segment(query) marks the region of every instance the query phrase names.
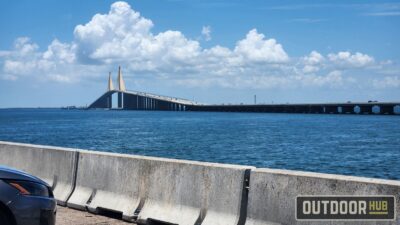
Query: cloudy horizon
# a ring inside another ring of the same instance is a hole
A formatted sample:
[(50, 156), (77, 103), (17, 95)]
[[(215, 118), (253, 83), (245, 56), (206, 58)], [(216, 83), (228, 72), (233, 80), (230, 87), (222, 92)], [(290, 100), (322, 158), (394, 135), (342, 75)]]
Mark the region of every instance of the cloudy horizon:
[[(56, 36), (49, 43), (40, 45), (29, 35), (15, 37), (12, 43), (4, 43), (10, 47), (0, 46), (0, 107), (84, 105), (88, 104), (105, 91), (109, 71), (113, 72), (115, 80), (117, 67), (122, 66), (128, 89), (153, 92), (164, 95), (170, 95), (208, 103), (239, 102), (251, 102), (252, 96), (256, 93), (261, 102), (324, 102), (377, 100), (382, 101), (398, 101), (400, 96), (400, 71), (398, 53), (393, 57), (382, 56), (350, 45), (342, 49), (328, 47), (321, 50), (311, 44), (304, 46), (306, 52), (302, 54), (294, 53), (290, 47), (297, 44), (294, 36), (289, 45), (249, 21), (247, 32), (234, 32), (240, 37), (232, 41), (233, 45), (218, 42), (214, 36), (218, 31), (211, 22), (198, 27), (198, 34), (188, 34), (176, 29), (155, 30), (156, 22), (136, 9), (134, 3), (119, 1), (111, 4), (108, 11), (97, 12), (88, 20), (75, 25), (73, 30), (66, 30), (72, 38), (69, 42)], [(391, 17), (399, 21), (396, 13), (400, 8), (400, 4), (391, 4), (398, 8), (380, 9), (384, 11), (364, 13), (364, 17), (372, 18)], [(293, 18), (290, 23), (320, 23), (323, 19)], [(300, 5), (288, 5), (288, 8), (277, 8), (268, 10), (299, 10)], [(393, 52), (399, 49), (399, 43), (393, 43)], [(351, 39), (351, 32), (342, 37)]]

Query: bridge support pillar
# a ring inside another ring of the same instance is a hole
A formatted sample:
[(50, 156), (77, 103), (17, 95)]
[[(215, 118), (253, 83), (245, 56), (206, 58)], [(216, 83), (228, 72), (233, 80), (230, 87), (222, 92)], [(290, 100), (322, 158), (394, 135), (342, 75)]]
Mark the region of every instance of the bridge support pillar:
[(123, 108), (123, 93), (119, 92), (118, 93), (118, 108)]
[(342, 113), (347, 114), (354, 114), (354, 106), (350, 105), (343, 105), (342, 108)]
[(324, 112), (326, 113), (333, 114), (337, 114), (338, 112), (338, 107), (336, 106), (327, 105), (329, 106), (325, 106), (326, 111)]
[(108, 96), (106, 102), (107, 100), (107, 108), (110, 108), (111, 110), (112, 106), (112, 95), (110, 96)]
[(309, 113), (324, 113), (323, 106), (317, 105), (310, 105), (309, 108)]
[(380, 108), (380, 113), (383, 114), (393, 115), (394, 113), (394, 106), (392, 105), (381, 105)]
[(364, 105), (360, 106), (360, 114), (371, 114), (372, 112), (372, 105)]

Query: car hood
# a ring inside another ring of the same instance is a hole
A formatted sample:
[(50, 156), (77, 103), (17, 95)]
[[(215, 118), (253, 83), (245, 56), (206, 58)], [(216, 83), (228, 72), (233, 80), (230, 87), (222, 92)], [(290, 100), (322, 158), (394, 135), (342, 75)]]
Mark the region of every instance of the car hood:
[(0, 179), (19, 180), (23, 180), (33, 182), (40, 183), (44, 185), (49, 186), (45, 181), (41, 180), (41, 179), (29, 174), (16, 169), (4, 166), (0, 166)]

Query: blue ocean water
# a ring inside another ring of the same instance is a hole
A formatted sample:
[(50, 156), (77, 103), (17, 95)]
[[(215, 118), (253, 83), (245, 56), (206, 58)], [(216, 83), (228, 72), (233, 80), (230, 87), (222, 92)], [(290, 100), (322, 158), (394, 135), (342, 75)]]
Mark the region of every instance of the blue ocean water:
[(285, 114), (250, 113), (169, 112), (147, 111), (125, 111), (38, 109), (1, 109), (0, 114), (0, 140), (88, 149), (113, 152), (203, 161), (249, 165), (263, 167), (300, 170), (400, 180), (400, 116), (350, 115)]

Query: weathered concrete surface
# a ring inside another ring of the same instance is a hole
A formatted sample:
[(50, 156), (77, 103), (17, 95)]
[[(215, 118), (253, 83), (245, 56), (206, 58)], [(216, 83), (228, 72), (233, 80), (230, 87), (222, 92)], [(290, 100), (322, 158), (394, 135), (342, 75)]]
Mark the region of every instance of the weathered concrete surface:
[(242, 202), (242, 196), (244, 189), (244, 181), (245, 171), (255, 167), (249, 167), (178, 160), (154, 159), (148, 163), (146, 170), (146, 176), (141, 177), (146, 188), (145, 201), (138, 218), (138, 223), (145, 223), (150, 219), (181, 225), (192, 225), (196, 224), (209, 225), (234, 225), (238, 224)]
[(202, 224), (225, 225), (238, 223), (240, 215), (244, 177), (245, 171), (255, 167), (250, 167), (167, 159), (161, 158), (125, 155), (112, 153), (85, 151), (79, 151), (79, 159), (76, 186), (75, 190), (68, 202), (69, 207), (83, 210), (87, 209), (95, 214), (98, 208), (121, 212), (124, 220), (133, 221), (136, 209), (140, 210), (138, 221), (145, 224), (148, 219), (156, 220), (183, 225), (188, 224), (192, 225), (203, 220)]
[(95, 215), (88, 212), (80, 211), (64, 207), (58, 207), (57, 212), (56, 225), (135, 225), (121, 220), (115, 219), (100, 215)]
[(26, 172), (36, 176), (44, 180), (53, 187), (54, 194), (60, 205), (65, 205), (68, 198), (73, 191), (75, 170), (77, 156), (77, 152), (72, 149), (46, 146), (5, 142), (0, 141), (0, 164), (15, 168)]
[[(299, 195), (395, 195), (397, 203), (399, 203), (400, 187), (400, 181), (385, 180), (337, 175), (333, 175), (316, 173), (269, 169), (257, 169), (251, 172), (249, 198), (246, 225), (264, 225), (269, 224), (267, 221), (277, 222), (285, 225), (294, 224), (309, 224), (318, 225), (333, 224), (356, 224), (360, 225), (373, 224), (398, 224), (400, 220), (399, 213), (397, 215), (397, 220), (390, 222), (343, 222), (335, 221), (330, 223), (325, 221), (323, 222), (300, 222), (295, 220), (295, 198)], [(397, 204), (397, 212), (400, 212), (400, 204)]]
[(133, 221), (134, 213), (138, 206), (140, 201), (139, 188), (142, 177), (148, 174), (141, 174), (145, 166), (140, 158), (133, 156), (100, 152), (80, 151), (76, 184), (75, 190), (68, 202), (68, 207), (84, 210), (88, 207), (88, 210), (95, 213), (100, 208), (122, 212), (124, 220)]

